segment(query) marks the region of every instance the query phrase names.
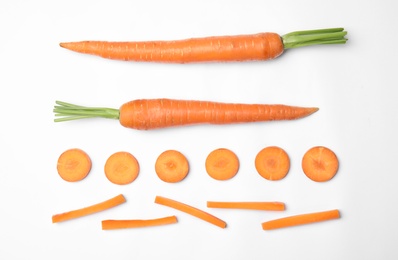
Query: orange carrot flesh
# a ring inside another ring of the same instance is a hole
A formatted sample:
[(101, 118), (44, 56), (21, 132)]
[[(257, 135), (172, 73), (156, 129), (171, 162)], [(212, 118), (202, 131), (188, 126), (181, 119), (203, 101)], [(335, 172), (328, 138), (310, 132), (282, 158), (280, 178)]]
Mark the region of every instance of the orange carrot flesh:
[(340, 214), (339, 210), (329, 210), (331, 211), (316, 212), (292, 216), (273, 220), (265, 222), (262, 223), (262, 228), (265, 230), (270, 230), (288, 227), (307, 224), (313, 223), (330, 220), (336, 219), (340, 218)]
[(224, 62), (231, 61), (260, 60), (267, 60), (275, 58), (282, 54), (284, 49), (281, 37), (277, 34), (273, 33), (259, 33), (261, 34), (247, 35), (227, 36), (196, 38), (182, 40), (168, 41), (121, 42), (87, 41), (78, 42), (60, 43), (61, 47), (74, 51), (82, 53), (100, 56), (104, 58), (119, 60), (172, 63), (207, 62), (212, 61)]
[(189, 171), (189, 166), (188, 161), (184, 155), (180, 152), (175, 150), (167, 150), (159, 155), (155, 163), (155, 170), (158, 176), (162, 181), (170, 183), (174, 183), (182, 181), (187, 175)]
[(306, 176), (310, 179), (316, 182), (325, 182), (331, 180), (335, 176), (337, 172), (339, 167), (339, 163), (338, 159), (336, 155), (333, 151), (326, 147), (321, 146), (317, 146), (308, 150), (304, 155), (302, 161), (302, 168)]
[(110, 199), (97, 204), (92, 205), (87, 207), (74, 210), (59, 214), (53, 215), (52, 218), (52, 223), (56, 223), (73, 219), (85, 216), (103, 211), (114, 207), (126, 202), (126, 198), (121, 194), (117, 196)]
[(155, 201), (155, 203), (166, 206), (170, 207), (196, 217), (200, 219), (208, 222), (221, 228), (225, 228), (226, 226), (226, 222), (206, 212), (199, 209), (183, 203), (167, 198), (159, 196), (156, 196)]
[(211, 152), (207, 157), (205, 163), (206, 170), (209, 176), (217, 180), (227, 180), (233, 178), (237, 173), (239, 169), (239, 160), (235, 153), (228, 149), (223, 148), (219, 148)]
[(290, 160), (287, 154), (282, 148), (274, 146), (270, 146), (263, 149), (258, 153), (255, 159), (255, 166), (258, 173), (264, 178), (268, 180), (280, 180), (284, 178), (287, 174), (290, 168)]
[(92, 163), (90, 158), (87, 153), (80, 149), (74, 148), (63, 152), (58, 159), (57, 164), (57, 170), (60, 177), (64, 180), (70, 182), (74, 182), (82, 180), (87, 176), (91, 169)]
[(118, 119), (121, 125), (128, 128), (143, 130), (198, 124), (229, 124), (283, 120), (293, 120), (302, 118), (310, 115), (319, 109), (315, 107), (302, 107), (282, 105), (223, 103), (219, 102), (188, 100), (160, 99), (142, 99), (128, 102), (122, 105), (120, 109), (85, 107), (57, 101), (54, 111), (56, 117), (55, 122), (59, 122), (94, 117), (101, 117), (114, 119)]
[(212, 208), (236, 209), (258, 210), (280, 211), (284, 211), (285, 209), (285, 204), (281, 202), (234, 202), (214, 201), (208, 201), (207, 203), (207, 207)]
[(279, 56), (287, 49), (322, 44), (344, 44), (347, 40), (344, 36), (348, 33), (342, 28), (329, 28), (327, 29), (309, 30), (292, 32), (281, 36), (276, 33), (264, 33), (244, 35), (226, 36), (218, 36), (166, 41), (145, 41), (123, 42), (92, 41), (70, 42), (59, 43), (61, 47), (77, 52), (82, 53), (100, 56), (104, 58), (127, 61), (134, 61), (174, 63), (209, 62), (250, 61), (255, 60), (268, 60), (273, 59)]
[(105, 230), (123, 229), (132, 228), (152, 227), (153, 226), (165, 225), (177, 223), (177, 219), (176, 216), (170, 216), (166, 217), (153, 219), (147, 219), (141, 220), (143, 219), (121, 220), (103, 220), (102, 223), (102, 229)]
[(134, 181), (137, 177), (139, 173), (139, 164), (135, 157), (131, 154), (127, 152), (116, 152), (109, 157), (106, 162), (104, 169), (107, 179), (111, 182), (115, 184), (121, 185), (125, 185), (130, 183)]

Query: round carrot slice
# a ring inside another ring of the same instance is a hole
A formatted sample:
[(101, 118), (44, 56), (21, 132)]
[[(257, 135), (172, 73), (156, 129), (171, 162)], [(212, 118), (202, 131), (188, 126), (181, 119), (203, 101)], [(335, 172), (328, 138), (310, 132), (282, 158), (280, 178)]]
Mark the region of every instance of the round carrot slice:
[(158, 176), (162, 181), (170, 183), (174, 183), (182, 181), (187, 175), (189, 171), (189, 166), (188, 161), (184, 155), (178, 151), (174, 150), (167, 150), (160, 154), (156, 161), (155, 166), (155, 170)]
[(91, 169), (92, 163), (90, 158), (87, 153), (82, 150), (77, 148), (73, 148), (65, 151), (61, 154), (57, 162), (57, 170), (61, 178), (66, 181), (70, 182), (74, 182), (79, 181), (83, 179), (87, 176)]
[(280, 180), (284, 178), (287, 174), (290, 168), (290, 160), (287, 154), (282, 148), (274, 146), (270, 146), (263, 149), (258, 153), (255, 159), (255, 166), (258, 173), (264, 178), (268, 180)]
[(328, 148), (321, 146), (317, 146), (308, 150), (304, 155), (302, 161), (302, 168), (306, 176), (310, 179), (317, 182), (324, 182), (329, 180), (333, 178), (337, 172), (339, 167), (339, 162), (337, 157), (333, 151)]
[(104, 170), (106, 176), (109, 181), (115, 184), (123, 185), (128, 184), (134, 181), (137, 177), (139, 173), (139, 166), (138, 162), (135, 157), (131, 154), (127, 152), (117, 152), (113, 154), (107, 159)]
[(230, 179), (236, 175), (239, 169), (239, 160), (235, 153), (230, 150), (224, 148), (220, 148), (211, 152), (206, 159), (205, 165), (207, 173), (209, 174), (209, 176), (217, 180), (226, 180)]

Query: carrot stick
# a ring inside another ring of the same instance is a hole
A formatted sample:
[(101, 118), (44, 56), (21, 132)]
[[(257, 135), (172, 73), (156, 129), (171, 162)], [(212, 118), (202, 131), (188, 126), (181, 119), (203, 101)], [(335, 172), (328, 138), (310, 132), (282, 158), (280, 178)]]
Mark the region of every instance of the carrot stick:
[(263, 149), (258, 153), (255, 159), (255, 166), (258, 173), (264, 178), (268, 180), (281, 180), (286, 176), (289, 171), (290, 167), (290, 160), (286, 152), (282, 148), (274, 146), (270, 146)]
[(265, 230), (269, 230), (294, 226), (313, 223), (318, 222), (330, 220), (340, 218), (340, 215), (339, 210), (331, 210), (329, 211), (317, 212), (298, 215), (282, 218), (265, 222), (262, 223), (262, 228)]
[(87, 153), (80, 149), (74, 148), (63, 152), (58, 159), (57, 164), (57, 169), (58, 173), (63, 180), (70, 182), (74, 182), (82, 180), (87, 176), (91, 169), (92, 163), (90, 158)]
[(228, 149), (223, 148), (219, 148), (211, 152), (206, 159), (205, 164), (206, 170), (209, 176), (217, 180), (227, 180), (233, 178), (237, 173), (239, 169), (239, 162), (238, 158), (235, 153)]
[(206, 212), (186, 204), (167, 198), (159, 196), (156, 196), (155, 201), (155, 203), (173, 208), (191, 215), (208, 222), (221, 228), (225, 228), (226, 226), (226, 222)]
[(159, 178), (165, 182), (174, 183), (182, 181), (187, 175), (189, 171), (189, 166), (188, 161), (184, 155), (178, 151), (174, 150), (167, 150), (159, 155), (155, 163), (155, 170)]
[(285, 49), (322, 44), (344, 44), (347, 40), (345, 37), (346, 33), (343, 28), (332, 28), (326, 29), (301, 31), (289, 33), (282, 36), (276, 33), (263, 33), (247, 35), (225, 36), (218, 36), (168, 41), (111, 42), (101, 41), (62, 42), (59, 46), (76, 52), (100, 56), (104, 58), (117, 60), (174, 63), (207, 62), (211, 62), (215, 61), (222, 62), (236, 61), (267, 60), (273, 59), (281, 55)]
[(114, 184), (123, 185), (128, 184), (134, 181), (137, 177), (139, 173), (139, 166), (138, 162), (135, 157), (131, 154), (127, 152), (116, 152), (110, 156), (107, 160), (104, 168), (105, 174), (108, 180)]
[(326, 147), (321, 146), (317, 146), (308, 150), (304, 155), (302, 161), (302, 168), (306, 176), (310, 179), (317, 182), (323, 182), (328, 181), (333, 178), (336, 174), (338, 170), (339, 166), (339, 162), (337, 157), (333, 151)]
[(64, 221), (85, 216), (106, 210), (126, 202), (125, 197), (121, 194), (117, 196), (110, 199), (97, 204), (92, 205), (87, 207), (78, 209), (63, 213), (54, 215), (52, 217), (52, 222), (55, 223)]
[(105, 230), (122, 229), (131, 228), (152, 227), (150, 226), (166, 225), (170, 224), (177, 223), (177, 219), (176, 216), (170, 216), (166, 217), (153, 219), (137, 220), (139, 219), (127, 220), (103, 220), (102, 223), (102, 229)]
[(238, 202), (208, 201), (207, 203), (207, 207), (211, 208), (215, 208), (236, 209), (240, 209), (257, 210), (261, 210), (280, 211), (284, 211), (285, 209), (285, 204), (281, 202)]
[(184, 100), (162, 99), (143, 99), (141, 100), (133, 100), (122, 105), (119, 109), (91, 107), (85, 107), (57, 101), (53, 111), (56, 117), (55, 122), (100, 117), (114, 119), (118, 119), (121, 125), (128, 128), (143, 130), (197, 124), (227, 124), (282, 120), (291, 120), (303, 118), (319, 110), (315, 107), (310, 108), (284, 105), (248, 104), (225, 103), (205, 101)]

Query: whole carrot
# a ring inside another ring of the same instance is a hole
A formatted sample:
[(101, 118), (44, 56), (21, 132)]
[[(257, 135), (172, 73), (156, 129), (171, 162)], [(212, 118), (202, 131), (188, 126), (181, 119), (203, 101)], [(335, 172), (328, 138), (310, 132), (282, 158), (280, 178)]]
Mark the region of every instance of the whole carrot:
[(118, 119), (121, 125), (128, 128), (143, 130), (197, 124), (228, 124), (280, 120), (292, 120), (304, 117), (316, 112), (318, 108), (312, 107), (312, 108), (281, 105), (251, 104), (223, 103), (218, 102), (187, 100), (159, 99), (141, 99), (131, 101), (124, 104), (118, 109), (79, 106), (59, 101), (56, 101), (56, 105), (53, 110), (57, 118), (53, 121), (58, 122), (86, 118), (101, 117), (105, 118)]
[(92, 41), (70, 42), (61, 42), (60, 46), (70, 50), (82, 53), (100, 56), (104, 58), (119, 60), (172, 63), (209, 62), (215, 61), (222, 62), (237, 61), (260, 60), (268, 60), (273, 59), (281, 55), (285, 49), (314, 45), (325, 44), (344, 44), (347, 40), (344, 36), (348, 33), (342, 28), (329, 28), (316, 30), (298, 31), (286, 34), (282, 36), (276, 33), (263, 33), (247, 35), (225, 36), (218, 36), (168, 41), (145, 41), (123, 42)]

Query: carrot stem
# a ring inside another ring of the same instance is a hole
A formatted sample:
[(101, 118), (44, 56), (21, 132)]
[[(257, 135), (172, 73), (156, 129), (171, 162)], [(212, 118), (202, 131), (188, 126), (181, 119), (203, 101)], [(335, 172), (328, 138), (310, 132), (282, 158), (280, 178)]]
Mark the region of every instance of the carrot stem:
[(283, 46), (284, 44), (284, 49), (288, 49), (307, 46), (323, 44), (345, 44), (347, 40), (344, 36), (348, 33), (342, 28), (330, 28), (328, 29), (311, 30), (301, 31), (297, 31), (286, 34), (282, 36)]
[(288, 227), (319, 222), (324, 221), (340, 218), (340, 214), (339, 210), (335, 209), (336, 210), (332, 210), (320, 212), (315, 212), (287, 217), (273, 220), (265, 222), (262, 223), (262, 228), (265, 230), (269, 230)]
[(130, 228), (137, 228), (154, 226), (172, 224), (177, 223), (177, 219), (176, 216), (170, 216), (166, 217), (153, 219), (147, 219), (141, 220), (143, 219), (122, 220), (103, 220), (102, 223), (102, 229), (105, 230), (121, 229)]
[(80, 119), (87, 118), (93, 118), (97, 117), (113, 119), (119, 119), (119, 111), (118, 109), (98, 107), (86, 107), (72, 104), (60, 101), (56, 101), (57, 106), (54, 106), (54, 110), (55, 116), (60, 117), (53, 120), (56, 122), (60, 122)]
[(126, 202), (125, 197), (121, 194), (117, 196), (110, 199), (97, 204), (92, 205), (87, 207), (78, 209), (63, 213), (54, 215), (52, 217), (52, 222), (55, 223), (81, 217), (91, 214), (106, 210)]
[(191, 215), (208, 222), (221, 228), (225, 228), (226, 226), (226, 222), (206, 212), (186, 204), (167, 198), (159, 196), (156, 196), (155, 201), (155, 203), (173, 208)]
[(258, 210), (264, 210), (281, 211), (285, 210), (285, 204), (281, 202), (232, 202), (212, 201), (208, 201), (207, 203), (207, 207), (212, 208), (216, 208), (235, 209), (239, 209)]

